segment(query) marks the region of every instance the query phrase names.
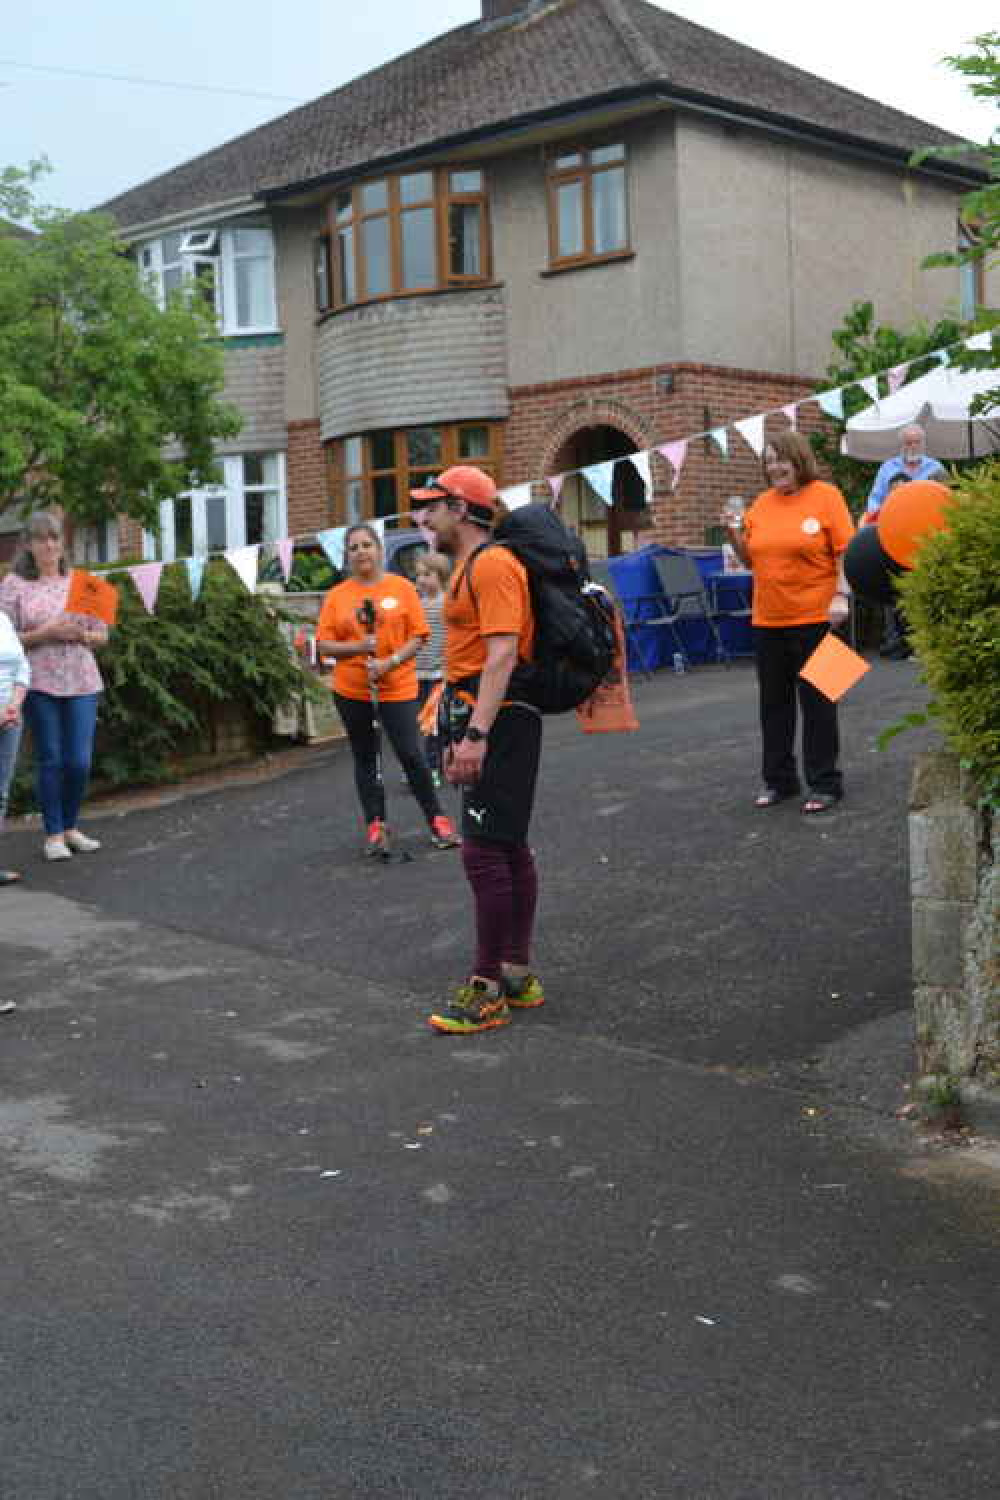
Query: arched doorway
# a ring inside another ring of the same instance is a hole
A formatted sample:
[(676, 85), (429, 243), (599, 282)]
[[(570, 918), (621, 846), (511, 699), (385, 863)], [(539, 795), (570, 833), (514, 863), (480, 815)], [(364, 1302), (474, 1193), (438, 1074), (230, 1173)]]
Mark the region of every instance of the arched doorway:
[(616, 427), (601, 424), (580, 429), (562, 444), (551, 467), (551, 472), (567, 474), (560, 493), (560, 511), (567, 524), (583, 538), (591, 558), (604, 558), (635, 549), (647, 540), (641, 535), (652, 527), (652, 515), (648, 505), (643, 480), (633, 464), (620, 464), (615, 467), (612, 490), (613, 504), (610, 508), (579, 473), (568, 472), (612, 459), (625, 457), (637, 451), (636, 443)]

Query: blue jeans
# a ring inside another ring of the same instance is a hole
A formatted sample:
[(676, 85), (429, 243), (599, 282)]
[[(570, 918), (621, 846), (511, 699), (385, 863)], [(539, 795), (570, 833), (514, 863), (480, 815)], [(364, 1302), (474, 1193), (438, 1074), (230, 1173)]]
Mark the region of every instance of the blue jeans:
[(2, 829), (10, 785), (13, 778), (22, 731), (21, 723), (0, 728), (0, 829)]
[(75, 827), (89, 776), (97, 714), (98, 694), (61, 697), (29, 689), (24, 706), (24, 715), (31, 731), (36, 765), (36, 787), (46, 834), (53, 837)]

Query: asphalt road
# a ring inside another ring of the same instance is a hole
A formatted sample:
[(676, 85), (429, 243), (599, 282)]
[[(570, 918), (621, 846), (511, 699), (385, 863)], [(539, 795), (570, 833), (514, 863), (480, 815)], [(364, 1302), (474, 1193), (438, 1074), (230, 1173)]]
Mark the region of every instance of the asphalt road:
[(753, 688), (748, 669), (709, 669), (639, 685), (640, 734), (588, 740), (562, 720), (550, 726), (535, 831), (543, 889), (538, 955), (550, 1002), (503, 1031), (457, 1041), (430, 1033), (425, 1013), (470, 961), (470, 912), (457, 856), (426, 849), (413, 801), (391, 781), (392, 818), (413, 861), (384, 868), (363, 860), (346, 751), (282, 779), (89, 822), (106, 847), (61, 867), (41, 864), (36, 832), (7, 833), (3, 855), (29, 878), (0, 899), (0, 989), (21, 1007), (0, 1022), (0, 1175), (5, 1203), (0, 1453), (1, 1500), (337, 1500), (341, 1497), (688, 1497), (703, 1500), (910, 1500), (938, 1490), (957, 1500), (996, 1494), (1000, 1417), (996, 1370), (997, 1156), (930, 1146), (894, 1117), (908, 1063), (909, 935), (906, 902), (905, 796), (916, 733), (875, 754), (872, 734), (922, 699), (912, 665), (876, 664), (843, 711), (848, 800), (829, 818), (802, 819), (794, 803), (757, 813)]

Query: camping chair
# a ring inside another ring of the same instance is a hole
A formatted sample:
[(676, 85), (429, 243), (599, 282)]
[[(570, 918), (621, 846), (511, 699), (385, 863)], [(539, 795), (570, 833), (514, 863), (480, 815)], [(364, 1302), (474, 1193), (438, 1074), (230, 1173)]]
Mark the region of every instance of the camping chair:
[(592, 558), (588, 564), (592, 581), (605, 589), (620, 612), (627, 646), (631, 644), (640, 663), (640, 668), (646, 676), (652, 676), (643, 647), (643, 642), (638, 632), (648, 626), (656, 626), (664, 623), (661, 618), (641, 618), (643, 606), (648, 604), (655, 605), (657, 611), (661, 608), (662, 602), (659, 595), (643, 595), (625, 599), (618, 589), (608, 561)]
[(663, 624), (670, 628), (677, 650), (690, 665), (690, 656), (678, 629), (678, 622), (698, 619), (702, 620), (715, 647), (717, 660), (728, 662), (729, 658), (714, 619), (711, 605), (700, 570), (693, 558), (677, 553), (664, 553), (653, 558), (666, 608), (658, 621), (644, 622)]
[[(718, 623), (726, 621), (747, 622), (752, 618), (750, 586), (738, 580), (739, 575), (725, 574), (709, 579), (712, 618)], [(720, 602), (720, 595), (723, 591), (736, 601), (724, 604)], [(727, 661), (732, 658), (733, 653), (727, 646), (726, 651)]]

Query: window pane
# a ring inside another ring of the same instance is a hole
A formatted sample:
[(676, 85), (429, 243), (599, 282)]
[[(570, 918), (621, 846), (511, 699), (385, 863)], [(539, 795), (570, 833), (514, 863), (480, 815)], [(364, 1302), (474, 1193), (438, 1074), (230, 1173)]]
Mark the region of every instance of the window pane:
[(272, 245), (270, 230), (261, 228), (251, 228), (232, 230), (234, 253), (238, 255), (248, 254), (253, 255), (265, 255), (270, 256)]
[(369, 467), (374, 470), (393, 469), (395, 465), (394, 435), (391, 430), (377, 432), (369, 434)]
[(363, 213), (385, 212), (388, 207), (388, 184), (386, 180), (381, 180), (377, 182), (366, 184), (361, 190), (361, 207)]
[(211, 551), (222, 550), (228, 546), (226, 521), (227, 499), (225, 493), (207, 494), (205, 500), (207, 549)]
[(583, 187), (582, 182), (577, 181), (559, 185), (557, 189), (557, 256), (565, 257), (583, 254), (584, 249), (583, 228)]
[(489, 453), (489, 429), (485, 426), (462, 427), (459, 432), (459, 456), (464, 459), (470, 459), (486, 457)]
[(482, 191), (482, 172), (478, 170), (463, 170), (450, 173), (450, 191), (457, 194), (462, 193), (478, 193)]
[(265, 456), (260, 454), (244, 454), (243, 459), (243, 481), (245, 486), (258, 486), (265, 484), (264, 473), (264, 464)]
[(338, 193), (335, 197), (334, 204), (336, 218), (338, 223), (344, 223), (352, 218), (352, 194), (349, 190)]
[(482, 274), (481, 251), (481, 205), (473, 203), (452, 203), (449, 208), (449, 274), (455, 275), (478, 276)]
[(623, 160), (625, 155), (624, 145), (619, 144), (592, 149), (590, 155), (592, 164), (596, 166), (613, 161)]
[(331, 305), (329, 267), (329, 241), (325, 236), (317, 239), (315, 243), (315, 258), (314, 263), (316, 308), (321, 311), (328, 309)]
[(270, 258), (241, 258), (234, 261), (234, 272), (236, 288), (236, 323), (238, 327), (268, 327), (274, 322), (272, 287), (272, 262)]
[(581, 152), (572, 152), (555, 157), (555, 168), (561, 170), (581, 166), (583, 158)]
[(428, 171), (402, 175), (399, 180), (400, 203), (404, 206), (417, 203), (421, 203), (433, 198), (433, 174)]
[(348, 482), (346, 493), (346, 510), (345, 519), (348, 524), (354, 523), (361, 518), (362, 502), (362, 483), (359, 479)]
[(627, 244), (625, 185), (625, 168), (619, 167), (593, 174), (592, 184), (594, 249), (595, 255), (625, 248)]
[(183, 495), (174, 500), (174, 518), (175, 558), (184, 558), (193, 555), (192, 508), (191, 495)]
[(396, 480), (394, 475), (381, 475), (373, 480), (372, 486), (375, 516), (385, 516), (393, 514), (398, 510), (396, 499)]
[(434, 222), (434, 211), (432, 207), (412, 209), (402, 214), (402, 249), (403, 253), (402, 284), (404, 288), (433, 286), (436, 281), (436, 264)]
[(266, 490), (245, 495), (245, 515), (246, 543), (271, 543), (278, 539), (279, 494), (274, 491)]
[(362, 474), (362, 440), (360, 436), (355, 436), (345, 439), (344, 446), (345, 472), (350, 476)]
[(168, 264), (178, 262), (180, 258), (180, 248), (183, 237), (183, 233), (171, 233), (164, 236), (162, 242), (164, 264)]
[(440, 429), (431, 427), (409, 429), (406, 434), (408, 464), (411, 468), (419, 466), (440, 466), (442, 447)]
[(350, 304), (356, 300), (356, 290), (353, 239), (355, 234), (352, 226), (338, 231), (338, 258), (341, 292), (345, 303)]
[(370, 297), (386, 295), (390, 290), (389, 223), (387, 216), (363, 221), (361, 225), (365, 296)]
[(180, 290), (183, 282), (183, 273), (181, 267), (177, 265), (164, 270), (163, 275), (163, 287), (164, 297), (168, 298)]

